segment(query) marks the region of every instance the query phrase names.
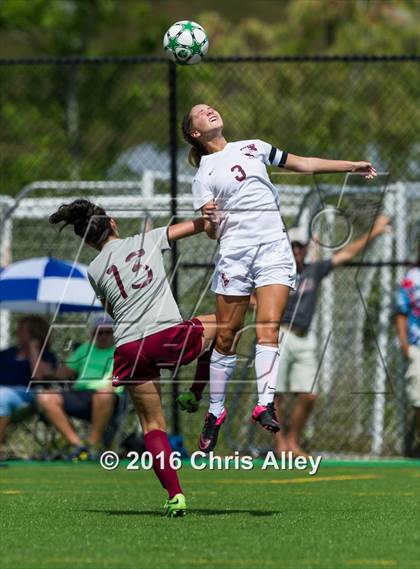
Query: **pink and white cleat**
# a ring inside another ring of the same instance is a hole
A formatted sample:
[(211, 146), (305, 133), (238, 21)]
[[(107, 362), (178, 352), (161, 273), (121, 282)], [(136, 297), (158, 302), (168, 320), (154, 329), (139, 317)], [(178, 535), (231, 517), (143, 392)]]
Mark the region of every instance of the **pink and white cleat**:
[(257, 405), (254, 409), (252, 413), (252, 420), (257, 423), (259, 423), (261, 427), (272, 433), (277, 433), (280, 429), (280, 425), (277, 419), (274, 406), (274, 403), (270, 403), (266, 406), (262, 405)]

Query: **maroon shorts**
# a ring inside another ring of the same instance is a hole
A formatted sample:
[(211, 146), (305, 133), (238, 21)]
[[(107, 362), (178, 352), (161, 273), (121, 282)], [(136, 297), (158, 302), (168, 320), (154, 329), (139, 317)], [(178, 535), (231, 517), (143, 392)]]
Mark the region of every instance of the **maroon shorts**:
[(181, 365), (185, 365), (196, 359), (202, 350), (204, 328), (200, 320), (196, 317), (141, 339), (124, 344), (116, 348), (114, 355), (113, 387), (126, 383), (147, 381), (158, 378), (160, 374), (160, 369), (175, 369)]

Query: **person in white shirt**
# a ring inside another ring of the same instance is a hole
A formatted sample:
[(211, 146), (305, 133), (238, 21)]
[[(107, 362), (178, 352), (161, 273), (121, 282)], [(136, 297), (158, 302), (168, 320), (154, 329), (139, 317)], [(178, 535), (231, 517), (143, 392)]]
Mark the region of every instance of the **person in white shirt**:
[(168, 492), (168, 499), (165, 505), (165, 514), (171, 517), (185, 515), (186, 503), (171, 457), (171, 449), (166, 432), (166, 425), (161, 403), (160, 380), (160, 369), (174, 369), (198, 359), (208, 360), (207, 351), (215, 336), (215, 315), (204, 315), (183, 322), (166, 277), (162, 252), (170, 247), (171, 242), (204, 231), (213, 236), (212, 223), (203, 217), (140, 233), (124, 239), (120, 238), (117, 223), (100, 207), (83, 198), (62, 206), (48, 220), (53, 224), (72, 225), (75, 233), (88, 245), (99, 252), (89, 265), (88, 277), (95, 292), (114, 321), (114, 336), (116, 348), (114, 355), (113, 386), (126, 385), (142, 425), (145, 447), (152, 457), (154, 470), (162, 485)]
[(212, 291), (216, 293), (216, 315), (217, 323), (216, 346), (211, 355), (210, 376), (210, 404), (200, 439), (200, 449), (208, 453), (215, 448), (219, 430), (227, 415), (224, 404), (227, 384), (236, 367), (236, 344), (243, 324), (251, 293), (255, 288), (257, 303), (256, 326), (257, 343), (255, 361), (258, 395), (257, 404), (252, 413), (252, 419), (272, 434), (280, 429), (275, 413), (273, 401), (276, 388), (279, 363), (278, 337), (281, 318), (287, 304), (289, 290), (295, 288), (296, 267), (290, 244), (280, 215), (277, 191), (269, 179), (266, 166), (276, 166), (303, 173), (329, 172), (357, 172), (370, 179), (376, 176), (376, 171), (369, 161), (358, 162), (302, 157), (281, 150), (261, 140), (251, 140), (228, 142), (223, 135), (223, 121), (221, 115), (208, 104), (197, 104), (185, 115), (182, 125), (183, 136), (191, 146), (189, 160), (198, 170), (193, 180), (192, 187), (194, 209), (218, 222), (220, 250), (217, 256)]

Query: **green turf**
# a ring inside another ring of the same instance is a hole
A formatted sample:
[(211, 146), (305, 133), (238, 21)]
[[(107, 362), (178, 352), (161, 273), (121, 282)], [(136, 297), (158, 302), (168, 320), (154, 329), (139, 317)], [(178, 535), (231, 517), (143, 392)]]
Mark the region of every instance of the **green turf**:
[(87, 568), (162, 569), (215, 568), (356, 569), (404, 568), (411, 569), (420, 567), (420, 465), (397, 464), (390, 468), (386, 465), (323, 464), (315, 477), (301, 472), (262, 471), (258, 465), (253, 471), (194, 471), (188, 465), (181, 468), (181, 476), (190, 509), (188, 517), (170, 520), (159, 516), (166, 496), (151, 472), (126, 471), (124, 467), (112, 472), (106, 472), (96, 465), (13, 465), (0, 471), (1, 522), (0, 563), (1, 569)]

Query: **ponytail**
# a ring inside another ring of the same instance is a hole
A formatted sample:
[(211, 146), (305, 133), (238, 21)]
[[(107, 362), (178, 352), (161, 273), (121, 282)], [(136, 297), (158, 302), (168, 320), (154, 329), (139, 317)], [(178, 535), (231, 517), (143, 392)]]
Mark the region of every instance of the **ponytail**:
[(197, 168), (199, 167), (202, 156), (207, 155), (208, 153), (204, 146), (196, 139), (192, 137), (190, 133), (192, 125), (191, 122), (190, 113), (187, 113), (184, 117), (181, 125), (183, 137), (192, 147), (189, 152), (188, 161), (193, 167)]
[(100, 246), (113, 232), (110, 221), (111, 221), (104, 209), (85, 199), (78, 199), (69, 204), (64, 204), (60, 206), (58, 210), (49, 217), (49, 221), (52, 225), (64, 221), (63, 226), (59, 229), (61, 230), (68, 225), (72, 225), (75, 234), (96, 246)]

